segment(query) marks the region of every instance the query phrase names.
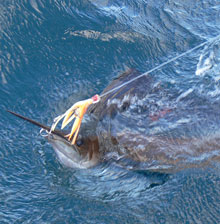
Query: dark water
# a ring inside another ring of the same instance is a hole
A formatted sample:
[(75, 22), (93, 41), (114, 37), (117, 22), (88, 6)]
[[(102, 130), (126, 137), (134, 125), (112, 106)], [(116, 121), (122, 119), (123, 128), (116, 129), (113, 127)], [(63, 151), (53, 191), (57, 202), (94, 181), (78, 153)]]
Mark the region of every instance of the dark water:
[[(101, 164), (93, 169), (83, 170), (67, 169), (58, 163), (52, 148), (39, 134), (39, 129), (12, 116), (4, 111), (10, 109), (50, 125), (53, 118), (63, 112), (75, 102), (101, 92), (111, 80), (121, 72), (131, 67), (144, 72), (172, 57), (220, 34), (220, 5), (218, 0), (203, 0), (193, 1), (171, 0), (167, 1), (139, 0), (120, 1), (102, 0), (63, 1), (23, 0), (1, 0), (0, 5), (0, 125), (0, 223), (220, 223), (220, 167), (218, 161), (211, 161), (209, 165), (198, 168), (185, 169), (175, 173), (167, 174), (156, 172), (127, 171), (112, 164)], [(152, 74), (155, 80), (162, 83), (170, 93), (174, 90), (179, 100), (187, 97), (199, 105), (204, 105), (204, 116), (202, 120), (198, 113), (183, 117), (197, 124), (198, 118), (200, 126), (195, 129), (195, 135), (209, 135), (219, 130), (220, 124), (219, 104), (220, 94), (220, 43), (215, 41)], [(220, 147), (214, 150), (219, 157)]]

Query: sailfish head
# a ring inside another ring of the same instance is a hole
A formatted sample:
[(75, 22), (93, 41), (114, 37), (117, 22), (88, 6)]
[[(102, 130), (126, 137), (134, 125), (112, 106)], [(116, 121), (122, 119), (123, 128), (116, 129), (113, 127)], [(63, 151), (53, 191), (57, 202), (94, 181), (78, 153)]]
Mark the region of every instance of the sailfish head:
[(64, 165), (68, 167), (75, 168), (88, 168), (93, 166), (97, 164), (99, 160), (99, 145), (97, 136), (85, 135), (80, 135), (74, 145), (72, 145), (70, 140), (66, 137), (66, 133), (64, 131), (56, 130), (51, 131), (50, 127), (16, 113), (8, 110), (8, 112), (36, 126), (37, 126), (46, 131), (46, 135), (44, 136), (52, 146), (60, 162)]

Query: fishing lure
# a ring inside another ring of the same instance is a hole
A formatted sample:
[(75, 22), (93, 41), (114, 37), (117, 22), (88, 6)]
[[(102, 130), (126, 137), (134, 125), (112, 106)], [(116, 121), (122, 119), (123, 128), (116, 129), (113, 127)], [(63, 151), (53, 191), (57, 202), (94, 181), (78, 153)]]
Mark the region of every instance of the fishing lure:
[(71, 132), (67, 135), (64, 137), (68, 137), (68, 140), (71, 141), (71, 144), (74, 145), (76, 141), (82, 121), (83, 117), (87, 110), (90, 105), (96, 103), (100, 101), (100, 96), (98, 95), (94, 95), (93, 97), (86, 100), (81, 101), (77, 102), (71, 107), (63, 114), (55, 118), (51, 128), (51, 132), (54, 131), (59, 121), (63, 119), (61, 129), (65, 128), (73, 119), (74, 121), (74, 122), (72, 126)]

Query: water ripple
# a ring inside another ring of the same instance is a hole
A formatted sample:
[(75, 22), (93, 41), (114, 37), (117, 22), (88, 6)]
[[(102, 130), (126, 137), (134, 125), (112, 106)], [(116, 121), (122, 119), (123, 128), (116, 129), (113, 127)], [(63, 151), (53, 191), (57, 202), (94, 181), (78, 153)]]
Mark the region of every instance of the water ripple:
[[(121, 159), (119, 164), (115, 162), (114, 157), (89, 170), (67, 169), (59, 163), (51, 146), (39, 134), (39, 130), (11, 116), (5, 110), (10, 109), (44, 123), (50, 124), (55, 116), (62, 113), (75, 102), (100, 92), (122, 71), (132, 67), (143, 72), (192, 47), (219, 34), (219, 1), (162, 1), (144, 0), (118, 1), (103, 0), (74, 1), (10, 0), (0, 2), (0, 103), (1, 107), (0, 132), (0, 198), (0, 215), (2, 223), (185, 223), (219, 223), (219, 162), (217, 158), (219, 154), (218, 141), (211, 141), (214, 145), (212, 152), (187, 158), (194, 163), (205, 162), (200, 166), (168, 174), (155, 163), (150, 164), (157, 170), (130, 170), (133, 162)], [(127, 132), (132, 126), (138, 128), (133, 133), (147, 133), (153, 136), (166, 133), (185, 137), (192, 134), (196, 138), (206, 136), (207, 138), (219, 132), (219, 44), (215, 41), (202, 50), (198, 50), (152, 74), (154, 92), (148, 94), (141, 100), (134, 101), (130, 109), (116, 118), (116, 131), (120, 131), (128, 121)], [(172, 112), (158, 120), (161, 115), (157, 112), (171, 107)], [(174, 156), (173, 150), (167, 150), (167, 154)]]

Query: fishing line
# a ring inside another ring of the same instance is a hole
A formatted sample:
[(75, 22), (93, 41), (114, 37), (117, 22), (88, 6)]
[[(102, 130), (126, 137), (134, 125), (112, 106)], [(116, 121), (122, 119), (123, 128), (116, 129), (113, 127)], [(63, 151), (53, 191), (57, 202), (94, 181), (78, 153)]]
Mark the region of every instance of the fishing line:
[(168, 64), (186, 55), (207, 44), (216, 40), (220, 37), (220, 35), (216, 36), (216, 37), (206, 41), (200, 44), (185, 52), (180, 54), (161, 64), (138, 76), (128, 81), (127, 81), (120, 85), (100, 95), (96, 95), (89, 99), (77, 102), (63, 114), (55, 118), (50, 130), (50, 133), (55, 130), (56, 127), (60, 120), (63, 120), (61, 129), (62, 129), (73, 120), (74, 120), (71, 131), (67, 136), (69, 141), (71, 141), (71, 144), (74, 145), (76, 141), (81, 124), (83, 117), (86, 112), (88, 107), (92, 104), (100, 102), (100, 98), (101, 98), (109, 94), (122, 87), (127, 85), (132, 82), (142, 77), (147, 75), (152, 72), (159, 69)]
[(192, 48), (187, 51), (180, 54), (161, 64), (140, 75), (128, 81), (127, 81), (120, 85), (100, 95), (100, 99), (101, 98), (111, 93), (120, 88), (125, 86), (134, 81), (143, 77), (144, 76), (148, 75), (148, 74), (161, 68), (170, 63), (175, 61), (180, 58), (188, 54), (205, 45), (211, 42), (213, 42), (219, 38), (220, 38), (220, 35), (217, 36), (198, 45)]

